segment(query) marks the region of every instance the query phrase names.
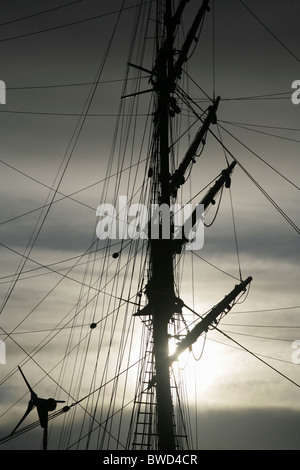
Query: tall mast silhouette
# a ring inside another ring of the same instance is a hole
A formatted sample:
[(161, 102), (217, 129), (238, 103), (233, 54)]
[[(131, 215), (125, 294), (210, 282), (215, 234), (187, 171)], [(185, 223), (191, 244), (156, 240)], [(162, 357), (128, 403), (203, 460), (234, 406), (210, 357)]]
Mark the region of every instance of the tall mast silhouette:
[[(188, 52), (208, 8), (209, 0), (204, 0), (197, 13), (180, 51), (176, 61), (174, 61), (174, 34), (184, 8), (188, 1), (184, 0), (180, 1), (176, 11), (173, 15), (171, 0), (165, 0), (159, 3), (160, 7), (158, 23), (163, 24), (163, 37), (157, 50), (157, 56), (152, 75), (153, 90), (156, 94), (156, 109), (154, 114), (155, 128), (156, 170), (153, 176), (154, 202), (160, 205), (168, 206), (170, 211), (172, 199), (177, 193), (179, 186), (185, 183), (184, 174), (192, 161), (210, 125), (216, 122), (216, 111), (219, 103), (220, 97), (209, 107), (207, 115), (177, 170), (171, 176), (169, 163), (170, 149), (170, 140), (169, 135), (170, 121), (181, 110), (177, 107), (175, 93), (176, 81), (181, 75), (182, 67), (187, 58)], [(174, 254), (178, 248), (173, 237), (170, 221), (170, 237), (163, 237), (163, 230), (162, 223), (159, 219), (159, 236), (156, 240), (150, 237), (150, 275), (146, 290), (148, 305), (137, 314), (144, 315), (152, 315), (153, 347), (155, 370), (155, 375), (149, 382), (149, 388), (155, 385), (156, 391), (157, 424), (158, 446), (160, 450), (173, 450), (177, 449), (176, 440), (176, 432), (173, 417), (174, 413), (172, 399), (170, 381), (170, 365), (177, 356), (169, 356), (169, 342), (168, 325), (174, 314), (180, 312), (183, 306), (182, 300), (176, 297), (174, 287), (174, 278), (173, 274)], [(179, 353), (191, 345), (223, 311), (230, 308), (230, 304), (239, 293), (243, 291), (251, 280), (250, 276), (246, 281), (235, 287), (231, 293), (211, 311), (209, 316), (191, 332), (189, 337), (183, 340)], [(205, 209), (214, 202), (214, 197), (223, 185), (230, 186), (230, 175), (235, 163), (224, 170), (221, 177), (207, 194), (202, 202)], [(193, 213), (192, 218), (192, 225), (196, 225), (197, 221)]]

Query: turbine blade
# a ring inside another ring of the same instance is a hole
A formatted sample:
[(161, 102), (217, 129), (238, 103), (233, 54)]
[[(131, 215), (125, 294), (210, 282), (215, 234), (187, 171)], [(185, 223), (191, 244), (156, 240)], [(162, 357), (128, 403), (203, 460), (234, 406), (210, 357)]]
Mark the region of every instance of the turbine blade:
[(30, 400), (28, 404), (27, 410), (26, 411), (21, 419), (14, 429), (11, 433), (10, 435), (14, 434), (14, 433), (18, 428), (24, 420), (26, 417), (31, 411), (34, 407), (35, 406), (32, 400)]
[(21, 374), (22, 374), (24, 380), (31, 394), (32, 398), (37, 398), (37, 395), (36, 394), (31, 387), (26, 378), (20, 367), (18, 366), (19, 369)]

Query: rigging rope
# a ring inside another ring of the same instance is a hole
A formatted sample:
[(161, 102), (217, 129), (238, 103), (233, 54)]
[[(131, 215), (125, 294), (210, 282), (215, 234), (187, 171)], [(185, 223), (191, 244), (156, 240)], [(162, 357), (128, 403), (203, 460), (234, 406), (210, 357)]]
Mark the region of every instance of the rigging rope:
[(231, 188), (229, 188), (230, 200), (231, 205), (231, 209), (233, 225), (234, 234), (236, 249), (237, 258), (238, 262), (239, 275), (241, 282), (242, 280), (242, 274), (241, 267), (239, 250), (239, 246), (237, 236), (236, 224), (235, 219), (234, 210), (233, 205)]
[[(106, 17), (112, 15), (122, 12), (122, 8), (118, 10), (112, 11), (107, 13), (96, 15), (95, 16), (71, 22), (56, 26), (45, 28), (40, 30), (22, 34), (6, 38), (0, 39), (0, 42), (5, 42), (30, 36), (50, 31), (52, 31), (82, 23), (93, 20)], [(130, 10), (130, 9), (134, 9), (142, 5), (147, 4), (153, 2), (153, 0), (149, 0), (144, 2), (136, 4), (137, 5), (130, 6), (123, 8), (123, 10)]]
[(300, 190), (300, 187), (298, 186), (289, 179), (278, 170), (269, 163), (264, 160), (264, 159), (251, 149), (239, 139), (235, 136), (229, 131), (221, 125), (217, 126), (220, 127), (228, 134), (233, 138), (245, 148), (255, 156), (267, 166), (289, 183), (297, 189)]
[(40, 12), (35, 13), (11, 20), (4, 22), (0, 23), (0, 26), (3, 26), (32, 18), (38, 16), (67, 7), (74, 4), (82, 2), (84, 0), (74, 0), (74, 1), (61, 5), (44, 10)]
[[(11, 296), (14, 289), (37, 240), (45, 222), (66, 172), (85, 123), (86, 119), (97, 89), (97, 83), (91, 89), (85, 102), (81, 116), (77, 123), (67, 149), (64, 156), (56, 177), (53, 183), (53, 195), (50, 197), (50, 192), (46, 201), (46, 205), (49, 198), (50, 198), (50, 202), (44, 213), (46, 214), (41, 213), (26, 247), (23, 260), (20, 264), (17, 271), (16, 276), (1, 306), (0, 313), (1, 314)], [(98, 69), (95, 82), (99, 81), (100, 77), (102, 73), (107, 56), (110, 49), (116, 28), (115, 27), (103, 59)], [(58, 174), (61, 170), (61, 175)], [(58, 183), (55, 182), (58, 178)]]
[(245, 351), (257, 359), (271, 369), (277, 373), (291, 383), (297, 387), (300, 388), (300, 384), (297, 383), (290, 378), (268, 363), (256, 354), (251, 351), (240, 343), (232, 338), (227, 334), (223, 331), (216, 327), (213, 329), (215, 329), (230, 340), (236, 344)]
[(213, 85), (213, 94), (212, 92), (213, 97), (213, 101), (215, 101), (216, 80), (216, 73), (215, 54), (215, 1), (213, 0), (212, 9), (212, 46), (213, 52), (212, 65)]
[[(134, 329), (132, 326), (132, 317), (128, 322), (127, 310), (124, 315), (124, 320), (120, 327), (121, 327), (120, 338), (120, 346), (115, 363), (115, 369), (114, 367), (115, 376), (111, 380), (113, 387), (110, 404), (109, 405), (108, 410), (100, 409), (100, 418), (106, 411), (106, 416), (100, 425), (96, 418), (98, 411), (97, 406), (101, 399), (100, 390), (108, 384), (107, 382), (97, 389), (92, 391), (92, 387), (96, 384), (96, 370), (99, 365), (100, 352), (101, 348), (99, 347), (98, 355), (95, 363), (93, 380), (91, 382), (89, 394), (82, 398), (72, 403), (72, 407), (81, 402), (81, 401), (90, 397), (97, 391), (99, 392), (95, 402), (94, 403), (94, 411), (91, 413), (85, 409), (85, 413), (89, 415), (90, 419), (89, 432), (84, 435), (84, 428), (81, 429), (79, 438), (76, 444), (69, 445), (72, 447), (80, 442), (86, 436), (88, 439), (87, 447), (89, 444), (92, 432), (101, 427), (105, 429), (105, 434), (109, 435), (108, 439), (112, 438), (122, 447), (124, 447), (120, 441), (121, 429), (121, 418), (119, 421), (119, 426), (117, 432), (117, 438), (113, 437), (112, 428), (113, 424), (111, 418), (115, 416), (118, 412), (122, 417), (123, 409), (134, 401), (132, 400), (126, 403), (125, 388), (123, 390), (120, 408), (116, 412), (117, 402), (117, 386), (119, 382), (120, 375), (129, 370), (133, 365), (129, 366), (130, 356), (125, 357), (126, 345), (132, 346), (134, 338)], [(104, 280), (105, 288), (111, 281), (116, 291), (120, 286), (119, 281), (117, 277), (124, 268), (124, 280), (121, 286), (121, 295), (120, 297), (104, 292), (102, 293), (110, 295), (110, 301), (111, 303), (115, 297), (115, 306), (119, 299), (119, 304), (113, 312), (118, 312), (114, 315), (113, 324), (113, 330), (109, 339), (111, 345), (112, 343), (117, 326), (117, 322), (121, 305), (121, 301), (125, 301), (127, 307), (129, 302), (123, 299), (123, 291), (125, 287), (125, 280), (128, 280), (131, 290), (133, 281), (133, 275), (136, 268), (135, 264), (131, 269), (128, 264), (132, 260), (131, 256), (133, 253), (134, 260), (137, 264), (137, 257), (138, 249), (134, 250), (134, 244), (130, 244), (128, 252), (129, 250), (128, 260), (125, 265), (120, 269), (121, 263), (119, 259), (115, 275), (108, 280), (110, 265), (106, 266), (104, 262), (101, 274), (96, 281), (96, 282)], [(77, 380), (74, 388), (78, 397), (80, 392), (84, 377), (83, 376), (84, 365), (86, 365), (88, 350), (90, 345), (91, 335), (89, 334), (85, 336), (80, 336), (80, 341), (72, 348), (70, 343), (67, 348), (63, 361), (73, 351), (78, 349), (81, 342), (85, 341), (85, 345), (86, 349), (83, 361), (80, 366), (81, 370), (78, 374), (77, 378), (75, 380), (75, 370), (74, 373), (74, 381)], [(88, 297), (88, 302), (81, 308), (80, 303), (86, 294), (83, 295), (83, 290), (80, 294), (80, 298), (75, 306), (77, 309), (75, 316), (76, 318), (80, 312), (85, 309), (90, 302), (94, 302), (94, 304), (91, 310), (94, 315), (98, 306), (98, 296)], [(120, 189), (120, 176), (123, 171), (123, 167), (125, 154), (125, 149), (123, 155), (120, 149), (119, 160), (118, 162), (120, 170), (117, 174), (118, 178), (117, 183), (117, 189)], [(126, 124), (123, 120), (121, 125), (122, 127), (121, 131), (122, 135), (121, 140), (129, 133), (129, 129), (131, 122), (129, 119)], [(110, 366), (110, 358), (108, 354), (105, 362), (102, 380), (107, 377)], [(130, 171), (130, 177), (128, 178), (127, 191), (129, 192), (131, 182), (136, 183), (137, 171), (133, 177)], [(232, 201), (231, 202), (233, 220), (238, 258), (239, 261), (239, 257), (237, 240)], [(122, 359), (127, 360), (127, 368), (125, 371), (121, 371)], [(88, 287), (89, 291), (88, 295), (90, 296), (90, 290), (94, 288), (87, 283), (82, 283), (82, 287)], [(98, 439), (98, 443), (100, 446), (104, 446), (104, 434), (101, 440), (99, 435)], [(134, 121), (133, 142), (135, 139), (137, 120)], [(102, 342), (107, 339), (99, 334), (99, 345), (102, 346)], [(145, 264), (140, 266), (140, 275), (145, 273), (144, 272), (146, 266)], [(71, 429), (75, 422), (75, 414), (74, 414), (71, 421)], [(74, 321), (73, 327), (78, 326), (79, 328), (86, 326), (82, 321), (82, 325), (76, 325)], [(102, 317), (97, 324), (103, 322), (107, 317)], [(189, 107), (191, 109), (189, 100), (185, 102)], [(125, 380), (125, 385), (129, 379), (126, 375)], [(133, 103), (130, 109), (134, 111), (134, 105)], [(132, 147), (131, 159), (133, 157), (133, 145)], [(239, 263), (240, 277), (241, 279), (241, 274), (240, 263)], [(99, 425), (94, 428), (94, 422), (95, 422)], [(213, 85), (213, 95), (215, 91), (215, 85)], [(181, 94), (183, 101), (186, 97), (182, 94)], [(108, 253), (110, 247), (107, 247), (107, 255)], [(62, 412), (57, 412), (58, 417)], [(133, 115), (137, 118), (137, 112)], [(128, 142), (124, 143), (124, 149)], [(91, 280), (94, 273), (93, 271), (91, 275)], [(133, 168), (133, 164), (128, 168)], [(65, 363), (64, 370), (67, 368)], [(68, 437), (71, 438), (71, 432)], [(100, 283), (99, 288), (98, 292), (100, 292)], [(133, 114), (128, 113), (128, 116)], [(182, 412), (181, 407), (179, 412)], [(194, 255), (198, 256), (195, 252)], [(122, 117), (125, 117), (124, 113)], [(108, 184), (106, 188), (108, 190)], [(72, 320), (75, 320), (74, 316)], [(63, 367), (61, 372), (63, 373)], [(178, 394), (179, 402), (180, 398)], [(144, 244), (142, 248), (144, 249)]]
[[(120, 172), (115, 172), (117, 173), (112, 174), (85, 187), (75, 191), (67, 195), (57, 190), (57, 194), (63, 195), (61, 197), (52, 202), (52, 206), (57, 203), (67, 198), (81, 205), (90, 209), (91, 209), (94, 213), (96, 209), (72, 197), (73, 196), (90, 188), (106, 181), (109, 179), (119, 175)], [(35, 209), (26, 212), (1, 222), (0, 221), (0, 225), (8, 223), (17, 219), (48, 207), (51, 203), (48, 203)], [(6, 165), (24, 176), (49, 189), (54, 192), (54, 189), (38, 180), (23, 172), (3, 161), (1, 159), (0, 162)], [(127, 171), (147, 160), (147, 158), (143, 159), (145, 160), (141, 160), (137, 163), (133, 163), (129, 166), (121, 170), (123, 172)]]
[(239, 1), (247, 10), (272, 36), (276, 41), (280, 43), (283, 48), (299, 62), (300, 62), (300, 58), (293, 53), (276, 35), (272, 32), (270, 28), (268, 28), (264, 22), (258, 18), (258, 17), (242, 0), (239, 0)]
[(51, 339), (52, 339), (52, 338), (51, 337)]
[[(284, 374), (274, 367), (265, 361), (260, 357), (258, 356), (263, 356), (254, 353), (245, 347), (240, 343), (232, 338), (222, 330), (215, 325), (213, 325), (209, 328), (211, 331), (215, 330), (217, 331), (239, 346), (241, 348), (260, 361), (291, 383), (299, 388), (300, 388), (300, 384), (297, 383)], [(202, 319), (203, 319), (203, 315), (198, 314), (198, 313), (191, 308), (186, 305), (183, 305), (187, 308), (193, 313), (195, 314)], [(280, 359), (270, 358), (277, 360), (281, 361)], [(270, 356), (266, 356), (264, 357), (268, 357)], [(282, 361), (285, 362), (287, 361)]]
[(269, 201), (273, 206), (284, 218), (299, 235), (300, 233), (300, 228), (295, 224), (272, 198), (262, 187), (255, 179), (229, 150), (216, 135), (210, 128), (209, 131), (221, 145), (238, 164), (240, 167), (249, 178), (262, 193)]
[[(287, 137), (280, 135), (274, 134), (256, 129), (251, 128), (246, 126), (246, 125), (235, 123), (230, 122), (226, 121), (220, 121), (227, 124), (243, 129), (258, 133), (264, 135), (265, 135), (279, 139), (300, 143), (300, 140)], [(298, 189), (300, 189), (298, 186), (291, 182), (291, 184), (297, 188)], [(269, 127), (267, 126), (261, 126), (264, 127)]]

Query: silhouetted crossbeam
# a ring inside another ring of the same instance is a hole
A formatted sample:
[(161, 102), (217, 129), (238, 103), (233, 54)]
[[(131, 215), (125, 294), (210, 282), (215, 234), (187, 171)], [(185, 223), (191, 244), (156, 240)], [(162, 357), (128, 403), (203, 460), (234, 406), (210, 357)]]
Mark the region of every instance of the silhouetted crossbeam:
[(231, 308), (230, 304), (234, 301), (239, 294), (245, 290), (248, 284), (252, 281), (252, 277), (250, 275), (246, 280), (235, 286), (233, 290), (229, 294), (213, 308), (186, 336), (180, 343), (178, 343), (175, 351), (169, 358), (170, 365), (177, 360), (180, 354), (191, 346), (204, 332), (208, 331), (208, 327), (213, 323), (222, 312), (228, 312)]
[[(235, 286), (233, 290), (227, 295), (215, 306), (210, 311), (177, 345), (175, 352), (170, 356), (167, 359), (169, 363), (169, 366), (171, 366), (185, 350), (191, 347), (204, 332), (208, 331), (209, 326), (216, 321), (219, 315), (224, 312), (226, 313), (231, 310), (231, 304), (241, 292), (245, 291), (248, 284), (252, 281), (252, 277), (250, 276), (245, 280)], [(151, 380), (149, 381), (148, 388), (150, 388), (155, 385), (156, 381), (156, 376), (153, 376)]]
[[(236, 161), (233, 161), (224, 171), (223, 169), (221, 176), (217, 179), (215, 183), (209, 190), (203, 198), (200, 203), (204, 205), (204, 212), (210, 205), (215, 203), (214, 199), (224, 184), (228, 188), (230, 185), (230, 176), (236, 164)], [(185, 222), (184, 226), (193, 228), (197, 221), (197, 212), (195, 208), (190, 216)]]
[[(182, 47), (177, 60), (174, 67), (174, 80), (180, 76), (182, 67), (184, 63), (187, 59), (188, 52), (195, 38), (198, 29), (204, 17), (205, 12), (209, 10), (208, 5), (210, 0), (203, 0), (203, 2), (197, 13), (195, 17), (192, 25), (190, 29), (187, 34), (186, 39)], [(182, 13), (179, 10), (178, 16)], [(176, 19), (178, 21), (177, 16)]]
[(174, 173), (171, 178), (170, 185), (170, 194), (172, 194), (185, 182), (184, 175), (188, 167), (195, 156), (197, 152), (198, 148), (204, 137), (211, 123), (216, 123), (216, 113), (220, 99), (220, 97), (217, 97), (214, 103), (209, 107), (207, 115), (202, 125), (198, 131), (184, 157), (178, 168)]

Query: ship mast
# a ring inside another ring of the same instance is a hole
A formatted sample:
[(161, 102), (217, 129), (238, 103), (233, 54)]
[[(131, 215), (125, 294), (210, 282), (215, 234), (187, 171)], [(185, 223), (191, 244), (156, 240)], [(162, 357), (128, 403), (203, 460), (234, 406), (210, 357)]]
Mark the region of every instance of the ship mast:
[[(151, 238), (150, 245), (150, 278), (147, 288), (148, 299), (151, 306), (153, 334), (153, 347), (156, 376), (157, 425), (158, 441), (161, 450), (172, 450), (176, 448), (174, 430), (172, 401), (170, 384), (169, 365), (167, 359), (169, 355), (168, 340), (168, 325), (178, 305), (174, 290), (173, 266), (174, 246), (171, 232), (169, 238), (163, 238), (163, 230), (160, 226), (160, 237), (156, 239)], [(189, 44), (193, 39), (208, 4), (208, 0), (204, 1), (180, 54), (176, 64), (173, 58), (175, 28), (180, 21), (181, 14), (187, 1), (181, 1), (174, 16), (172, 14), (171, 0), (164, 0), (163, 5), (163, 18), (165, 35), (161, 43), (153, 73), (155, 81), (154, 90), (157, 96), (156, 125), (156, 132), (158, 155), (157, 185), (160, 189), (159, 204), (170, 207), (171, 193), (169, 159), (170, 151), (169, 132), (170, 106), (171, 98), (175, 88), (175, 81), (179, 74), (189, 48)]]
[[(173, 412), (169, 373), (169, 367), (165, 360), (168, 355), (168, 324), (173, 314), (172, 307), (172, 301), (175, 296), (174, 291), (172, 238), (167, 239), (151, 239), (151, 258), (150, 262), (151, 276), (148, 286), (148, 297), (152, 307), (153, 347), (157, 382), (156, 389), (159, 449), (175, 449), (175, 442), (173, 420)], [(158, 54), (156, 66), (156, 83), (155, 88), (157, 95), (157, 110), (156, 117), (157, 121), (158, 157), (160, 192), (160, 204), (165, 204), (170, 208), (170, 197), (169, 182), (170, 178), (169, 161), (169, 106), (171, 89), (174, 85), (170, 79), (173, 67), (173, 45), (171, 0), (165, 0), (165, 22), (166, 38)]]
[[(185, 181), (184, 175), (191, 163), (211, 124), (216, 123), (216, 113), (220, 98), (219, 96), (208, 109), (206, 117), (178, 168), (170, 175), (170, 139), (169, 135), (170, 121), (179, 110), (175, 99), (176, 80), (180, 78), (182, 67), (188, 56), (188, 52), (202, 20), (208, 8), (209, 0), (204, 0), (200, 6), (176, 60), (174, 60), (174, 39), (176, 28), (180, 21), (183, 10), (189, 0), (181, 0), (173, 15), (171, 0), (158, 1), (158, 22), (163, 23), (163, 37), (157, 50), (156, 62), (151, 74), (151, 79), (156, 97), (156, 107), (154, 115), (154, 141), (156, 168), (153, 175), (153, 201), (160, 207), (155, 215), (159, 228), (157, 237), (153, 237), (150, 228), (150, 266), (148, 283), (145, 290), (149, 304), (135, 315), (148, 315), (152, 317), (153, 348), (155, 375), (149, 381), (148, 389), (156, 386), (157, 432), (159, 450), (177, 450), (176, 437), (170, 379), (170, 367), (175, 358), (169, 354), (169, 324), (175, 313), (180, 313), (184, 304), (175, 294), (173, 269), (174, 258), (178, 248), (181, 250), (186, 240), (179, 243), (173, 238), (171, 216), (169, 224), (169, 236), (165, 236), (162, 218), (162, 208), (167, 208), (170, 214), (172, 201), (178, 189)], [(250, 278), (235, 287), (233, 291), (212, 310), (206, 321), (202, 322), (182, 344), (180, 349), (185, 349), (185, 342), (190, 346), (220, 314), (229, 310), (237, 295), (244, 291), (252, 278)], [(222, 186), (230, 187), (230, 176), (235, 162), (227, 168), (202, 201), (205, 209), (214, 202), (214, 198)], [(197, 222), (194, 212), (191, 217), (193, 226)]]

